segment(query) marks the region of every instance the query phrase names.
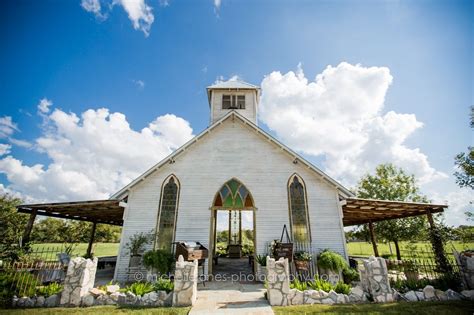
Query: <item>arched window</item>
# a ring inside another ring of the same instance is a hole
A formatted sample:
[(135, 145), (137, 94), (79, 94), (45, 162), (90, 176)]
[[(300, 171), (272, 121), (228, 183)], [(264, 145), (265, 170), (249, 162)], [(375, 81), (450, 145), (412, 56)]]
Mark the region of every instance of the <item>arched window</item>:
[(299, 242), (309, 242), (311, 241), (308, 215), (306, 197), (306, 191), (303, 180), (299, 177), (297, 175), (293, 175), (290, 179), (288, 187), (289, 208), (290, 214), (290, 223), (293, 239), (294, 241)]
[(176, 221), (178, 209), (179, 189), (179, 182), (172, 174), (164, 181), (162, 189), (160, 206), (158, 218), (156, 248), (161, 249), (171, 250), (171, 246), (174, 241)]
[(252, 209), (254, 206), (253, 200), (251, 195), (245, 186), (241, 183), (235, 179), (231, 179), (223, 185), (219, 192), (216, 194), (213, 205), (214, 207), (224, 209)]

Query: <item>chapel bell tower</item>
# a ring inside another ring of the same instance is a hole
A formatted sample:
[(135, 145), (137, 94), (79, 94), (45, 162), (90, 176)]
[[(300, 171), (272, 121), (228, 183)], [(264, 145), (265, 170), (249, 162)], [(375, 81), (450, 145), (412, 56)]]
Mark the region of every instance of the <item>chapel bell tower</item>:
[(207, 91), (210, 109), (210, 123), (212, 124), (224, 116), (230, 111), (234, 110), (255, 124), (257, 124), (257, 108), (260, 96), (260, 87), (244, 82), (236, 80), (230, 80), (223, 82), (219, 82), (211, 86), (207, 87)]

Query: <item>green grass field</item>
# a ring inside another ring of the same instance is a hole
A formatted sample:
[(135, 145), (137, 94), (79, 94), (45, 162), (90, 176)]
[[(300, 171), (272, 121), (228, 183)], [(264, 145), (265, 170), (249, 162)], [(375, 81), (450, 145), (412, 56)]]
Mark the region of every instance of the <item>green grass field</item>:
[[(96, 257), (111, 256), (116, 256), (118, 253), (119, 243), (94, 243), (93, 252)], [(33, 251), (39, 250), (39, 251), (43, 250), (54, 249), (60, 249), (64, 246), (60, 243), (46, 243), (42, 244), (33, 244)], [(74, 248), (73, 254), (81, 256), (85, 254), (87, 249), (88, 243), (80, 243)]]
[(300, 306), (272, 307), (276, 315), (297, 314), (314, 314), (318, 313), (331, 314), (410, 314), (422, 315), (425, 314), (429, 315), (438, 314), (473, 314), (474, 306), (474, 302), (470, 301), (448, 301), (444, 302), (405, 302), (378, 304), (359, 304), (337, 305), (330, 306), (328, 305), (308, 305)]
[[(431, 242), (417, 242), (412, 245), (416, 246), (414, 251), (406, 246), (410, 243), (408, 242), (401, 242), (400, 244), (401, 254), (402, 258), (412, 258), (423, 259), (425, 255), (430, 255), (431, 249)], [(373, 255), (373, 248), (371, 243), (365, 242), (349, 242), (347, 245), (349, 255), (354, 256), (368, 256)], [(474, 243), (449, 242), (445, 248), (448, 253), (452, 253), (453, 246), (457, 251), (461, 251), (474, 248)], [(377, 243), (378, 250), (380, 255), (387, 254), (392, 254), (395, 259), (396, 256), (395, 251), (395, 247), (393, 243), (391, 243), (391, 252), (389, 245), (385, 243)]]
[[(402, 258), (416, 258), (423, 259), (422, 254), (417, 252), (425, 252), (424, 255), (428, 254), (428, 249), (430, 252), (431, 244), (428, 242), (418, 242), (413, 244), (416, 246), (415, 252), (407, 248), (408, 242), (401, 242), (400, 246), (402, 254)], [(368, 256), (373, 255), (373, 249), (371, 243), (363, 242), (350, 242), (347, 244), (349, 256)], [(94, 253), (96, 257), (109, 256), (114, 256), (118, 254), (119, 243), (94, 243)], [(452, 252), (453, 245), (457, 251), (474, 248), (474, 242), (469, 243), (451, 242), (447, 244), (446, 249), (448, 253)], [(57, 243), (47, 243), (43, 244), (34, 244), (33, 249), (38, 250), (50, 248), (61, 248), (63, 244)], [(86, 253), (87, 245), (86, 243), (80, 243), (75, 247), (74, 252), (75, 255), (83, 255)], [(388, 244), (384, 243), (379, 243), (377, 244), (380, 255), (386, 254), (390, 254), (390, 249)], [(395, 248), (393, 244), (391, 244), (393, 258), (395, 256)], [(418, 257), (412, 257), (417, 253)]]

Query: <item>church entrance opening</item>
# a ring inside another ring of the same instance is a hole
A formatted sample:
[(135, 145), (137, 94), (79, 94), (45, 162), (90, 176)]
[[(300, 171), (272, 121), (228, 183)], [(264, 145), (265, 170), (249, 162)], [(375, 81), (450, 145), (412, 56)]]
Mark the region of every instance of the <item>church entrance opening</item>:
[(241, 182), (236, 179), (231, 179), (223, 185), (221, 189), (217, 192), (213, 202), (212, 211), (211, 233), (212, 259), (209, 260), (209, 267), (210, 273), (215, 281), (230, 281), (249, 282), (253, 281), (254, 268), (255, 238), (256, 233), (255, 226), (255, 208), (252, 196), (246, 187)]

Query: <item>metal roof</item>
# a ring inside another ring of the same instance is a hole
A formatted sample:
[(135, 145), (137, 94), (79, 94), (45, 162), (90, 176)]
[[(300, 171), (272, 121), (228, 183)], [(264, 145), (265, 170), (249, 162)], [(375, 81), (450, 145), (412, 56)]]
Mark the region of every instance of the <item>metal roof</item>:
[(226, 81), (219, 81), (212, 85), (207, 87), (208, 90), (211, 89), (260, 89), (260, 87), (243, 81), (237, 80), (230, 80)]

